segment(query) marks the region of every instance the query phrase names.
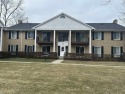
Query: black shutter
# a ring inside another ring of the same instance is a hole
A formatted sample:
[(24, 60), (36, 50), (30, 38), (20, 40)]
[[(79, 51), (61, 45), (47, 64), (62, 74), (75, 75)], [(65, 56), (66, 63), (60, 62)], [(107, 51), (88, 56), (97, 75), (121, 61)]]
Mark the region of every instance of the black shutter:
[(113, 32), (111, 32), (111, 40), (113, 40)]
[(25, 45), (25, 53), (27, 50), (27, 45)]
[(121, 56), (123, 52), (123, 47), (121, 47)]
[(8, 45), (8, 52), (10, 52), (10, 45)]
[(111, 55), (113, 58), (113, 47), (111, 47)]
[(50, 46), (47, 46), (47, 52), (50, 52)]
[(9, 39), (11, 39), (11, 31), (9, 31)]
[(121, 32), (120, 35), (120, 40), (123, 40), (123, 32)]
[(17, 31), (17, 39), (19, 39), (19, 31)]
[(27, 30), (25, 33), (25, 39), (27, 39)]
[(92, 38), (94, 41), (94, 32), (92, 32)]
[(94, 54), (94, 46), (92, 46), (92, 54)]
[(79, 53), (79, 47), (76, 47), (76, 53)]
[(103, 57), (104, 53), (104, 47), (102, 45), (101, 50), (101, 57)]
[(33, 39), (35, 39), (35, 32), (33, 30)]
[(102, 40), (104, 40), (104, 32), (102, 32)]
[(16, 52), (18, 52), (18, 45), (16, 45)]
[(33, 46), (33, 53), (34, 51), (34, 44)]

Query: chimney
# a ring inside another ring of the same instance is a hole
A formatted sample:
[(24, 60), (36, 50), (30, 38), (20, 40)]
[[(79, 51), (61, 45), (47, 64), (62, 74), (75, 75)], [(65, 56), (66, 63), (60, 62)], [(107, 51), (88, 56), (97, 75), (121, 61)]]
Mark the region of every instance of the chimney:
[(118, 23), (118, 20), (116, 19), (112, 22), (116, 24)]
[(22, 24), (23, 23), (22, 20), (18, 20), (18, 24)]

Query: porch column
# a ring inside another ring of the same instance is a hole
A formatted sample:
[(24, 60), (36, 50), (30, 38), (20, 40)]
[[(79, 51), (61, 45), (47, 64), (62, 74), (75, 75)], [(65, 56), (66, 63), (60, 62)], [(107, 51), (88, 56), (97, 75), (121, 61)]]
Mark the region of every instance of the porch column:
[(68, 45), (68, 53), (71, 53), (71, 29), (69, 32), (69, 36)]
[(36, 48), (37, 38), (37, 30), (35, 28), (35, 43), (34, 52), (36, 52)]
[(55, 52), (55, 31), (54, 29), (53, 38), (53, 52)]
[(91, 48), (92, 50), (91, 46), (92, 48), (92, 42), (91, 33), (92, 33), (90, 29), (89, 34), (89, 53), (91, 54), (92, 53)]

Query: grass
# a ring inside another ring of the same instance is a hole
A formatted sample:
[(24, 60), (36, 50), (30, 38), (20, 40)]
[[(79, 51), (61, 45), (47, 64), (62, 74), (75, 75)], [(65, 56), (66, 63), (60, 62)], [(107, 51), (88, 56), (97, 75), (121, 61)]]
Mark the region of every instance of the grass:
[(101, 65), (114, 66), (125, 66), (125, 62), (116, 62), (102, 61), (85, 61), (71, 60), (66, 60), (61, 63), (75, 64), (81, 64), (94, 65)]
[[(0, 61), (12, 61), (25, 62), (45, 62), (45, 59), (41, 59), (33, 58), (7, 58), (5, 59), (0, 59)], [(46, 62), (50, 62), (54, 61), (54, 59), (46, 59)]]
[(60, 64), (56, 65), (52, 64), (32, 63), (9, 63), (5, 62), (7, 63), (0, 63), (0, 94), (125, 94), (125, 68), (105, 67), (95, 67), (76, 65), (78, 66), (67, 64)]

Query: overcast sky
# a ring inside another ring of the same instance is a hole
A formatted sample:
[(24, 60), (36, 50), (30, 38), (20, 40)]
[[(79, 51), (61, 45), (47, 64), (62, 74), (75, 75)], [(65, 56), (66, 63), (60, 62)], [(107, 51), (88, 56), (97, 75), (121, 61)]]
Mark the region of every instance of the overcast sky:
[(24, 0), (24, 5), (25, 15), (29, 18), (29, 22), (32, 22), (39, 23), (49, 19), (50, 18), (59, 14), (63, 12), (71, 16), (76, 18), (77, 19), (83, 21), (81, 22), (89, 23), (87, 22), (92, 23), (96, 22), (103, 23), (111, 22), (115, 19), (118, 19), (120, 17), (121, 1), (123, 0), (112, 0), (115, 1), (108, 5), (101, 5), (103, 4), (103, 0)]

